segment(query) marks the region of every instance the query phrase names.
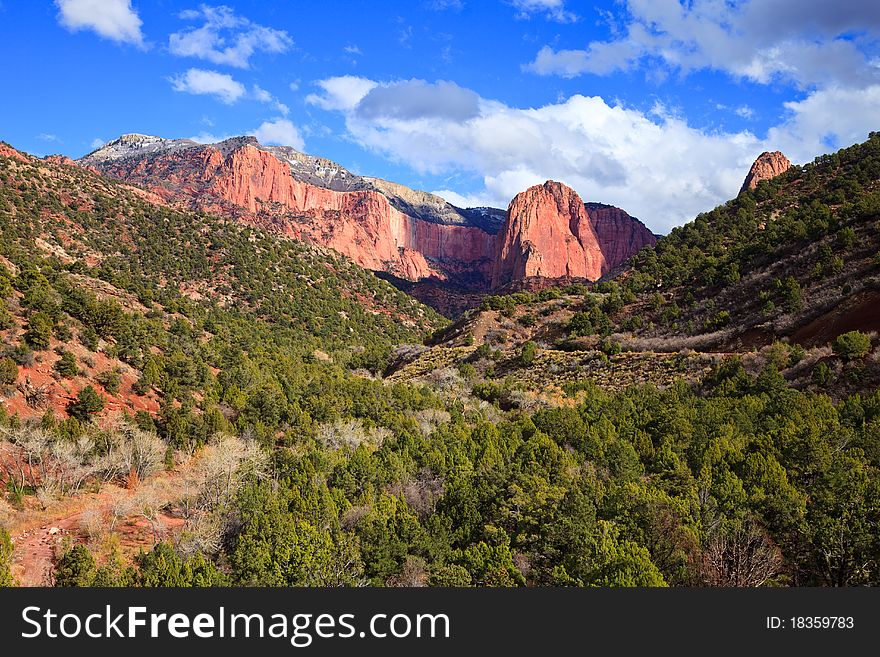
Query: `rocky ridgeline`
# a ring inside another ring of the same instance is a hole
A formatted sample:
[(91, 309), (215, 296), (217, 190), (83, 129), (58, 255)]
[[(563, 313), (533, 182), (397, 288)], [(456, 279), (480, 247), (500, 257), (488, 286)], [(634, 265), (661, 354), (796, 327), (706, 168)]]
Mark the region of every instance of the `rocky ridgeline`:
[(212, 145), (140, 135), (125, 135), (81, 159), (79, 164), (148, 189), (169, 202), (252, 221), (288, 237), (309, 241), (338, 251), (364, 267), (410, 281), (438, 280), (472, 291), (484, 291), (527, 277), (571, 277), (595, 280), (656, 239), (645, 226), (620, 209), (599, 204), (585, 205), (573, 190), (552, 180), (516, 196), (506, 212), (496, 208), (460, 209), (440, 197), (379, 179), (361, 177), (328, 160), (304, 154), (287, 147), (263, 146), (252, 137), (236, 137)]

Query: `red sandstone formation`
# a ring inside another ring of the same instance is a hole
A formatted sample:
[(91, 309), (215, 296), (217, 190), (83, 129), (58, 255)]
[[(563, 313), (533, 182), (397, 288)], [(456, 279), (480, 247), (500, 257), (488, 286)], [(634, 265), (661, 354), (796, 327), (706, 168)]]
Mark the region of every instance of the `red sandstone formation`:
[(607, 269), (603, 274), (621, 265), (644, 247), (656, 245), (657, 237), (639, 221), (619, 208), (595, 203), (587, 203), (586, 206), (599, 242), (600, 247), (606, 261)]
[[(409, 281), (433, 280), (450, 282), (463, 290), (482, 291), (525, 277), (571, 277), (595, 280), (656, 238), (641, 224), (619, 209), (597, 204), (586, 207), (574, 191), (558, 183), (549, 182), (518, 195), (510, 205), (510, 216), (496, 236), (494, 225), (476, 225), (467, 219), (469, 211), (458, 211), (436, 197), (374, 179), (360, 178), (326, 160), (310, 162), (309, 157), (287, 149), (261, 147), (253, 138), (235, 138), (212, 145), (140, 135), (126, 135), (82, 159), (80, 165), (144, 187), (169, 203), (181, 203), (200, 210), (229, 215), (288, 236), (332, 248), (367, 269), (386, 272)], [(344, 189), (322, 186), (325, 174), (338, 183), (343, 177), (347, 175)]]
[(763, 152), (755, 161), (749, 171), (741, 188), (740, 193), (748, 189), (755, 189), (759, 182), (770, 179), (783, 173), (791, 167), (791, 163), (784, 154), (779, 151), (772, 152)]
[(445, 225), (415, 219), (394, 208), (383, 194), (372, 190), (340, 192), (302, 182), (291, 175), (290, 166), (273, 155), (250, 144), (244, 144), (225, 155), (213, 145), (189, 148), (147, 157), (116, 160), (99, 165), (100, 170), (127, 181), (143, 185), (167, 200), (177, 200), (206, 211), (227, 212), (231, 205), (245, 218), (288, 236), (313, 242), (336, 250), (365, 268), (381, 271), (412, 281), (430, 277), (442, 279), (473, 271), (488, 276), (494, 236), (479, 228), (460, 225)]
[(27, 158), (24, 154), (4, 143), (0, 141), (0, 156), (12, 158), (21, 161), (26, 162)]
[(547, 278), (575, 277), (593, 280), (600, 278), (607, 265), (585, 207), (579, 196), (571, 189), (559, 183), (548, 181), (542, 185), (534, 186), (516, 196), (508, 207), (508, 219), (499, 235), (492, 278), (492, 287), (497, 287), (513, 280), (535, 276)]
[(575, 191), (560, 183), (548, 181), (542, 185), (532, 187), (514, 198), (508, 209), (508, 219), (498, 237), (492, 280), (492, 288), (518, 280), (532, 277), (555, 278), (581, 278), (595, 280), (623, 262), (644, 246), (656, 244), (656, 239), (645, 226), (618, 208), (596, 204), (586, 206)]
[(76, 162), (67, 156), (59, 154), (52, 154), (54, 155), (49, 155), (42, 159), (48, 162), (55, 164), (74, 166), (76, 165)]

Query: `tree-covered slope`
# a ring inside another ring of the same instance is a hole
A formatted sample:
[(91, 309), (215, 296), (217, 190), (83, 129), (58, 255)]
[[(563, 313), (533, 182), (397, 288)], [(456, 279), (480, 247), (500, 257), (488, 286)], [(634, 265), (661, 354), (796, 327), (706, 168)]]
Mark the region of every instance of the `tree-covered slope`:
[[(257, 390), (264, 385), (283, 390), (282, 377), (272, 375), (278, 368), (298, 370), (317, 361), (325, 372), (335, 369), (328, 364), (352, 365), (380, 363), (392, 345), (415, 340), (444, 321), (433, 312), (343, 257), (212, 216), (178, 211), (139, 191), (74, 167), (21, 156), (0, 157), (0, 252), (3, 268), (3, 334), (10, 380), (27, 379), (33, 365), (65, 357), (70, 362), (59, 382), (73, 393), (100, 373), (101, 360), (138, 378), (128, 397), (159, 395), (168, 408), (174, 400), (191, 402), (193, 393), (219, 401), (231, 395), (241, 397), (234, 405), (247, 405), (255, 390), (241, 389), (232, 394), (229, 384), (218, 382), (234, 367), (248, 361), (258, 362), (261, 374), (251, 382)], [(92, 367), (77, 368), (76, 354), (93, 363)], [(13, 376), (11, 360), (23, 368), (22, 376)]]
[[(865, 311), (875, 305), (880, 288), (880, 228), (880, 133), (872, 133), (866, 142), (821, 157), (802, 167), (794, 167), (669, 233), (655, 248), (642, 251), (620, 278), (623, 288), (645, 297), (634, 333), (647, 336), (688, 336), (716, 333), (711, 340), (723, 346), (766, 344), (781, 336), (808, 345), (828, 342), (847, 330), (880, 328), (876, 314)], [(821, 317), (835, 325), (823, 332), (809, 323)]]
[[(794, 345), (774, 345), (757, 354), (616, 352), (654, 339), (669, 300), (654, 300), (657, 282), (632, 273), (618, 281), (486, 299), (484, 309), (447, 330), (389, 289), (323, 254), (215, 219), (157, 207), (128, 188), (73, 170), (23, 159), (2, 160), (4, 344), (4, 409), (15, 411), (26, 396), (35, 407), (0, 419), (0, 524), (11, 528), (12, 550), (0, 527), (0, 585), (15, 576), (34, 584), (33, 554), (56, 539), (32, 529), (61, 518), (71, 544), (60, 542), (44, 563), (58, 585), (204, 586), (211, 585), (743, 586), (880, 584), (880, 395), (863, 380), (857, 393), (794, 382), (781, 367), (800, 357)], [(430, 347), (398, 347), (394, 356), (408, 365), (383, 379), (369, 374), (381, 370), (387, 345), (415, 339), (418, 326), (439, 328)], [(69, 392), (69, 418), (44, 412), (33, 375), (38, 371)], [(864, 342), (856, 335), (835, 358), (868, 368)], [(119, 400), (119, 419), (110, 423), (98, 410)], [(77, 524), (69, 522), (68, 504), (89, 506)], [(708, 300), (708, 286), (696, 288), (694, 307)], [(687, 293), (678, 282), (663, 293)]]
[[(873, 133), (867, 141), (784, 172), (673, 231), (653, 248), (642, 249), (622, 271), (593, 286), (578, 283), (485, 298), (482, 307), (434, 336), (428, 354), (400, 359), (394, 376), (410, 381), (433, 367), (472, 363), (479, 373), (507, 386), (522, 385), (531, 390), (563, 387), (586, 377), (615, 390), (637, 381), (667, 386), (677, 377), (697, 382), (719, 360), (736, 353), (754, 375), (770, 363), (798, 388), (827, 391), (837, 398), (875, 388), (880, 382), (880, 361), (874, 338), (880, 324), (880, 133)], [(536, 354), (525, 364), (520, 352), (531, 343)]]

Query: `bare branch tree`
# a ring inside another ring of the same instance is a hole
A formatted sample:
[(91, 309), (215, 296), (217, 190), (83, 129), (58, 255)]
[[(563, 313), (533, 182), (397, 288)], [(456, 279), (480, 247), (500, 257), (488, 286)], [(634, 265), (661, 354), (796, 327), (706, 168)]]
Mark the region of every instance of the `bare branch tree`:
[(735, 529), (720, 529), (711, 536), (702, 556), (701, 573), (704, 583), (709, 586), (730, 587), (759, 587), (780, 572), (783, 565), (782, 553), (763, 528), (752, 521), (747, 521)]

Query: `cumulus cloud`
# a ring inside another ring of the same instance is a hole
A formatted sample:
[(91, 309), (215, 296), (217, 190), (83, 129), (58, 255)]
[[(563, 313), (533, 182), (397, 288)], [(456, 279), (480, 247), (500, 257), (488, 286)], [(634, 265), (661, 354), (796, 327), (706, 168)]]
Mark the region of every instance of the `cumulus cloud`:
[(354, 108), (366, 94), (379, 84), (369, 79), (353, 76), (340, 76), (319, 81), (315, 84), (321, 89), (321, 93), (309, 94), (306, 98), (306, 102), (326, 110), (333, 110), (346, 111)]
[(144, 39), (141, 30), (142, 22), (138, 14), (132, 7), (130, 0), (56, 0), (55, 4), (59, 10), (58, 19), (62, 26), (71, 31), (90, 30), (105, 38), (121, 43), (130, 43), (144, 48)]
[(880, 105), (880, 83), (861, 89), (836, 87), (820, 90), (800, 101), (792, 101), (785, 103), (787, 115), (784, 121), (768, 131), (766, 143), (785, 152), (794, 162), (806, 162), (823, 153), (832, 151), (866, 139), (869, 131), (877, 129), (877, 109)]
[(534, 15), (542, 15), (548, 19), (556, 22), (565, 23), (574, 22), (578, 19), (577, 15), (565, 8), (565, 0), (512, 0), (512, 4), (518, 12), (516, 17), (523, 18), (528, 18)]
[[(437, 111), (435, 107), (399, 104), (413, 81), (383, 84), (360, 78), (358, 84), (333, 78), (318, 83), (323, 90), (359, 89), (341, 101), (328, 91), (317, 103), (343, 113), (350, 138), (369, 149), (424, 174), (469, 173), (481, 179), (484, 187), (465, 193), (439, 189), (439, 193), (458, 205), (492, 205), (504, 207), (517, 192), (551, 178), (573, 186), (585, 200), (616, 204), (644, 220), (653, 229), (661, 233), (734, 196), (752, 162), (761, 151), (781, 149), (796, 162), (804, 162), (827, 150), (830, 137), (844, 145), (865, 139), (868, 131), (876, 128), (876, 108), (880, 99), (880, 86), (863, 91), (827, 90), (786, 105), (786, 118), (763, 139), (749, 132), (711, 132), (690, 126), (687, 121), (659, 105), (647, 112), (608, 103), (601, 98), (578, 95), (537, 108), (518, 108), (476, 95), (476, 112)], [(458, 86), (421, 83), (420, 89), (430, 88), (436, 107), (454, 107), (462, 89)]]
[(365, 118), (396, 118), (401, 120), (424, 118), (444, 118), (461, 122), (475, 116), (479, 113), (479, 97), (475, 92), (463, 88), (452, 82), (442, 81), (433, 84), (422, 80), (411, 80), (391, 84), (372, 87), (357, 103), (358, 114)]
[(213, 95), (226, 104), (232, 104), (239, 100), (246, 92), (244, 85), (234, 79), (229, 75), (210, 70), (191, 68), (184, 73), (170, 79), (172, 87), (175, 91), (198, 95)]
[(304, 142), (298, 130), (290, 120), (280, 118), (273, 121), (264, 121), (253, 133), (260, 142), (264, 144), (273, 144), (289, 146), (301, 151), (304, 149)]
[(435, 195), (443, 198), (451, 204), (460, 208), (491, 207), (498, 204), (493, 204), (493, 199), (481, 194), (462, 194), (453, 190), (445, 189), (438, 189), (430, 192)]
[(709, 0), (681, 3), (677, 0), (626, 0), (622, 27), (610, 40), (590, 42), (582, 49), (555, 49), (545, 45), (525, 68), (538, 74), (571, 77), (585, 73), (607, 74), (617, 70), (631, 69), (645, 62), (687, 72), (704, 68), (724, 71), (735, 77), (764, 84), (779, 80), (790, 82), (804, 88), (834, 84), (861, 86), (880, 81), (880, 70), (865, 52), (880, 34), (880, 3), (849, 0), (831, 3), (826, 0), (748, 0), (737, 5)]
[(198, 10), (187, 10), (180, 13), (179, 18), (189, 21), (200, 20), (204, 23), (199, 27), (193, 27), (171, 34), (169, 38), (169, 49), (172, 54), (203, 59), (219, 65), (226, 65), (241, 68), (248, 68), (250, 59), (256, 52), (275, 53), (284, 53), (293, 45), (293, 41), (286, 31), (259, 25), (239, 16), (230, 7), (201, 5)]

